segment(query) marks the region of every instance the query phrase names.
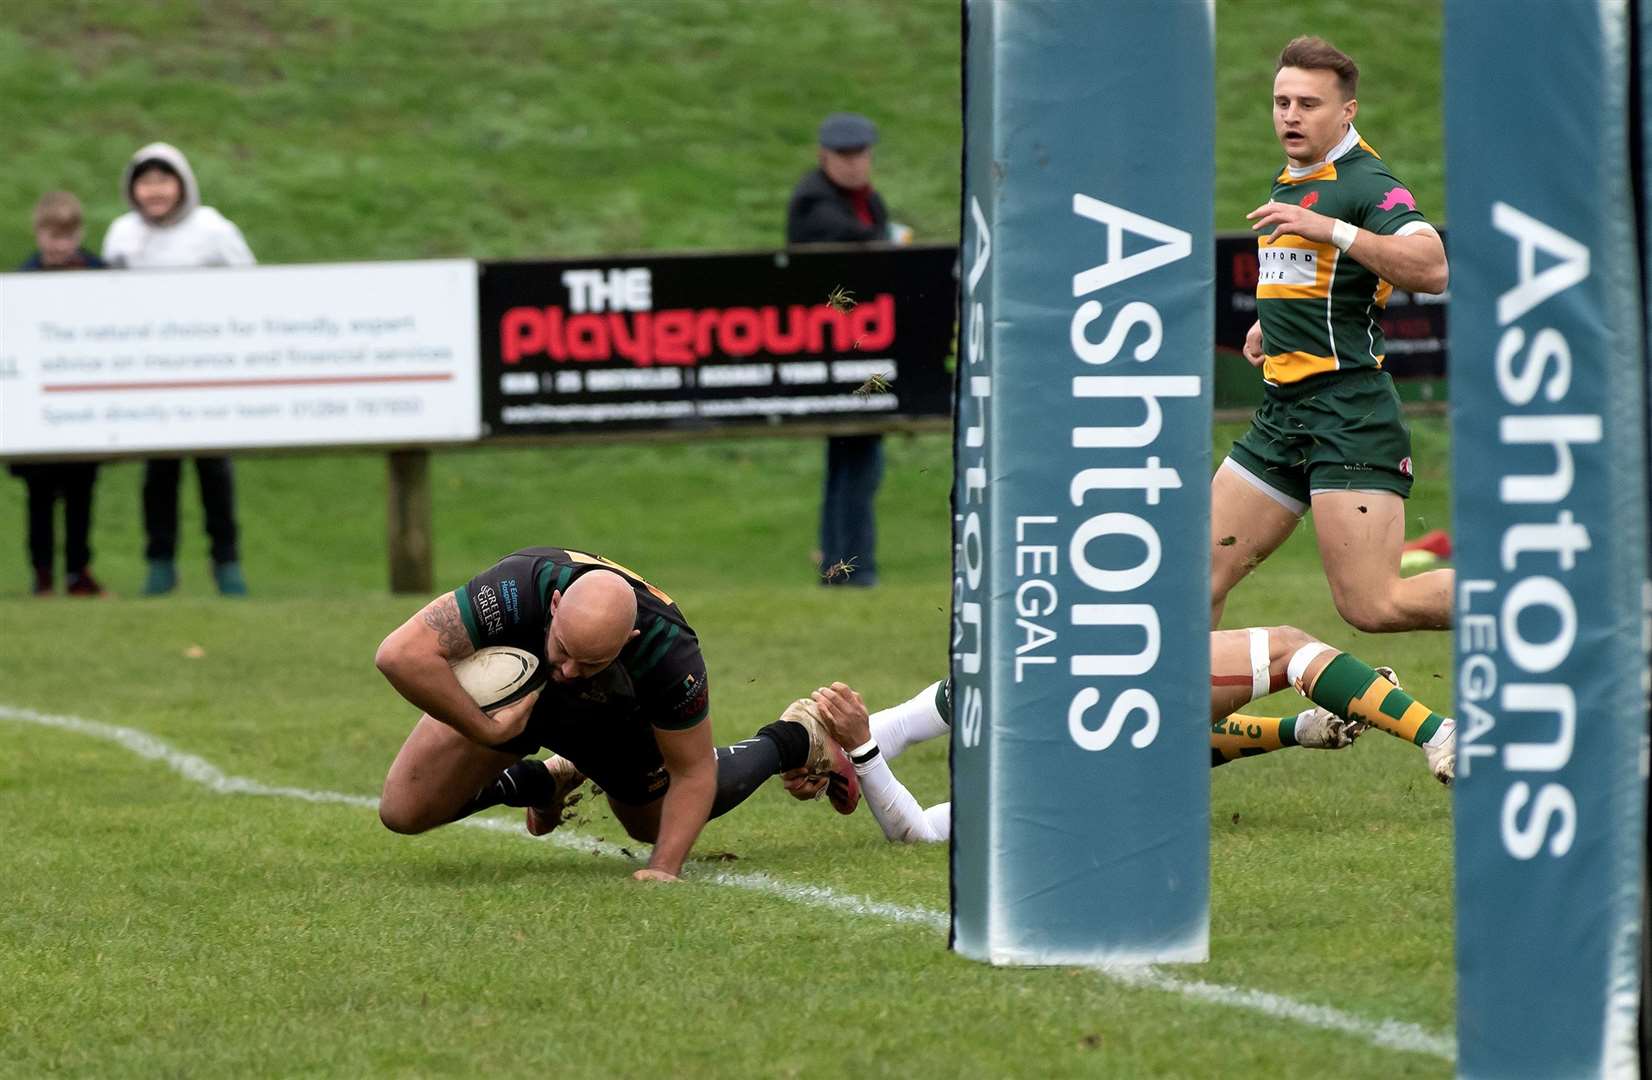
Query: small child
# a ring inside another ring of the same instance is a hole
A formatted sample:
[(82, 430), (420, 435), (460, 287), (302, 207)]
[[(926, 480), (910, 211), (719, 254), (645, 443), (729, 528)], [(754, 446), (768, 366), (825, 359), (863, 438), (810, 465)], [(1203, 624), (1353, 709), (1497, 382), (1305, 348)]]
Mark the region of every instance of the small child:
[[(34, 572), (34, 594), (41, 597), (54, 594), (55, 507), (60, 495), (65, 505), (65, 564), (67, 593), (72, 596), (99, 596), (104, 591), (89, 569), (92, 496), (97, 468), (97, 462), (48, 462), (11, 465), (9, 470), (26, 482), (28, 509), (27, 543)], [(73, 194), (54, 190), (43, 195), (34, 208), (33, 225), (37, 249), (19, 269), (23, 271), (41, 271), (103, 268), (104, 262), (83, 247), (83, 220), (81, 204)]]
[[(253, 265), (256, 261), (237, 227), (214, 208), (202, 205), (196, 180), (184, 155), (168, 143), (156, 142), (139, 149), (130, 160), (122, 178), (123, 195), (134, 209), (113, 221), (105, 237), (102, 256), (113, 266), (138, 269)], [(181, 462), (176, 458), (148, 460), (142, 492), (148, 566), (144, 594), (163, 595), (176, 588), (177, 504)], [(242, 596), (248, 591), (239, 561), (232, 464), (227, 457), (195, 458), (216, 583), (221, 595)]]
[(256, 261), (237, 226), (212, 207), (202, 205), (196, 179), (184, 155), (172, 145), (157, 141), (138, 150), (129, 161), (122, 180), (122, 194), (133, 209), (114, 220), (104, 238), (103, 259), (112, 266), (128, 268), (175, 268), (254, 265)]

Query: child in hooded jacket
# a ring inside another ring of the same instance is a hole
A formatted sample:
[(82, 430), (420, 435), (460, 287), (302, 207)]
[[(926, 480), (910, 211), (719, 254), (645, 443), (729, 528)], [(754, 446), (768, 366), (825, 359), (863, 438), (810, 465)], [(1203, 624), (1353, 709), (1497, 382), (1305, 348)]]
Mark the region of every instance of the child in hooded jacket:
[[(128, 162), (122, 178), (122, 192), (132, 209), (112, 222), (103, 240), (103, 259), (112, 266), (135, 269), (250, 266), (257, 262), (236, 225), (213, 208), (202, 204), (196, 179), (185, 156), (172, 145), (160, 141), (140, 148)], [(143, 490), (143, 503), (148, 569), (144, 590), (146, 596), (170, 593), (177, 585), (176, 559), (180, 460), (171, 458), (147, 460)], [(196, 465), (216, 584), (223, 596), (245, 595), (247, 589), (239, 559), (232, 463), (227, 457), (196, 457)]]

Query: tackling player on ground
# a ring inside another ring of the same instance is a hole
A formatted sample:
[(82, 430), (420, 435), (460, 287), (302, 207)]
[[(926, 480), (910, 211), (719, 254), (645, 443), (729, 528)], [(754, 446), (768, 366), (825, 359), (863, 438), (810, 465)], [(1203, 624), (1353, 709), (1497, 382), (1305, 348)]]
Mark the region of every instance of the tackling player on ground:
[(1443, 569), (1403, 579), (1398, 571), (1404, 537), (1404, 503), (1412, 487), (1411, 441), (1390, 376), (1381, 370), (1386, 351), (1380, 318), (1393, 288), (1432, 293), (1444, 292), (1450, 275), (1442, 242), (1408, 190), (1354, 128), (1358, 68), (1352, 60), (1321, 39), (1304, 37), (1291, 41), (1279, 56), (1273, 88), (1273, 126), (1288, 160), (1273, 182), (1270, 200), (1248, 215), (1258, 235), (1257, 323), (1250, 330), (1243, 353), (1264, 374), (1265, 394), (1250, 427), (1212, 478), (1212, 628), (1219, 625), (1228, 592), (1287, 538), (1311, 505), (1322, 561), (1337, 609), (1352, 626), (1370, 632), (1447, 628), (1451, 621), (1453, 573)]
[[(1211, 766), (1292, 746), (1336, 750), (1349, 745), (1365, 727), (1375, 727), (1423, 747), (1431, 773), (1448, 785), (1454, 774), (1453, 720), (1434, 713), (1398, 687), (1391, 669), (1374, 668), (1289, 626), (1212, 633)], [(891, 771), (889, 761), (914, 744), (949, 734), (952, 716), (951, 679), (930, 686), (904, 703), (869, 716), (860, 695), (842, 682), (818, 689), (813, 696), (823, 721), (852, 760), (868, 806), (889, 840), (896, 842), (940, 842), (950, 837), (950, 802), (923, 808)], [(1231, 711), (1290, 684), (1319, 706), (1288, 717), (1252, 716)], [(799, 798), (809, 798), (836, 781), (798, 775), (787, 777), (786, 788)]]
[[(848, 814), (859, 797), (854, 774), (822, 725), (812, 702), (800, 699), (748, 741), (713, 751), (706, 670), (697, 637), (671, 598), (623, 567), (587, 553), (560, 548), (532, 548), (514, 553), (450, 593), (437, 597), (384, 640), (374, 661), (401, 696), (424, 711), (387, 773), (380, 803), (381, 821), (397, 833), (420, 833), (496, 805), (527, 807), (529, 830), (538, 835), (557, 826), (565, 798), (588, 776), (604, 789), (615, 816), (634, 839), (655, 844), (648, 866), (633, 875), (639, 880), (675, 881), (704, 822), (740, 804), (770, 776), (797, 769), (819, 778), (835, 773), (833, 804)], [(535, 654), (550, 676), (542, 689), (489, 715), (476, 705), (455, 679), (450, 666), (482, 646), (510, 645)], [(558, 754), (549, 763), (527, 758), (543, 746)]]

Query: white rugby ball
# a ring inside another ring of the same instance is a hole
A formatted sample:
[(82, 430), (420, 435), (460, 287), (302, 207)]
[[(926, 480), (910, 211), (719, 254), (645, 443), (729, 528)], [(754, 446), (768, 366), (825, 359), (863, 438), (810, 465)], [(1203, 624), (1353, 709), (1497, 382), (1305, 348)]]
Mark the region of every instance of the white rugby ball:
[(503, 706), (520, 699), (543, 684), (546, 679), (537, 656), (525, 650), (507, 646), (491, 646), (482, 648), (452, 664), (452, 670), (460, 685), (480, 707), (486, 710)]

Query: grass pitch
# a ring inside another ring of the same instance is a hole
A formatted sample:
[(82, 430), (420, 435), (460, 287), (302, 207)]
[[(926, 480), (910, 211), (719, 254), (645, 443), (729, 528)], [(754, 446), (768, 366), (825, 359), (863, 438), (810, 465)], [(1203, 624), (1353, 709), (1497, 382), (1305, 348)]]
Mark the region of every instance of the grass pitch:
[[(384, 832), (369, 804), (413, 717), (370, 664), (376, 642), (420, 601), (383, 595), (382, 462), (370, 457), (304, 457), (239, 463), (251, 600), (231, 603), (209, 595), (194, 499), (184, 498), (183, 594), (166, 600), (38, 601), (23, 595), (20, 565), (0, 598), (0, 705), (136, 729), (207, 763), (188, 767), (103, 738), (0, 716), (0, 809), (8, 836), (0, 930), (0, 1042), (9, 1070), (93, 1075), (293, 1074), (531, 1075), (564, 1068), (605, 1075), (806, 1076), (844, 1068), (870, 1075), (1443, 1076), (1453, 1008), (1449, 802), (1413, 750), (1375, 733), (1344, 753), (1287, 751), (1214, 772), (1212, 963), (1172, 975), (1222, 988), (1208, 1002), (1176, 990), (1130, 988), (1087, 970), (993, 971), (947, 954), (936, 920), (947, 904), (945, 848), (888, 846), (865, 811), (848, 820), (770, 787), (705, 831), (688, 885), (640, 888), (627, 870), (645, 856), (597, 806), (552, 844), (511, 831), (454, 827), (414, 839)], [(706, 641), (719, 741), (744, 737), (799, 692), (844, 675), (880, 705), (911, 693), (944, 670), (948, 590), (945, 437), (893, 438), (882, 512), (883, 585), (866, 592), (817, 588), (809, 564), (821, 453), (815, 441), (443, 454), (434, 461), (439, 577), (456, 583), (513, 546), (546, 540), (608, 551), (671, 590)], [(1229, 625), (1288, 620), (1398, 670), (1427, 701), (1449, 709), (1445, 635), (1360, 636), (1334, 616), (1307, 528), (1232, 597)], [(137, 465), (114, 465), (99, 486), (98, 567), (123, 594), (138, 588)], [(1262, 991), (1434, 1034), (1422, 1053), (1374, 1045), (1370, 1032), (1329, 1031), (1243, 1008), (1239, 990)], [(1444, 427), (1416, 423), (1420, 497), (1411, 506), (1412, 533), (1445, 521)], [(931, 744), (902, 757), (896, 769), (924, 802), (946, 797), (945, 747)], [(20, 485), (0, 486), (0, 536), (21, 534)], [(227, 794), (207, 785), (213, 770), (251, 782)], [(357, 802), (307, 802), (295, 792), (332, 793)], [(513, 831), (519, 819), (499, 810), (486, 817)]]

